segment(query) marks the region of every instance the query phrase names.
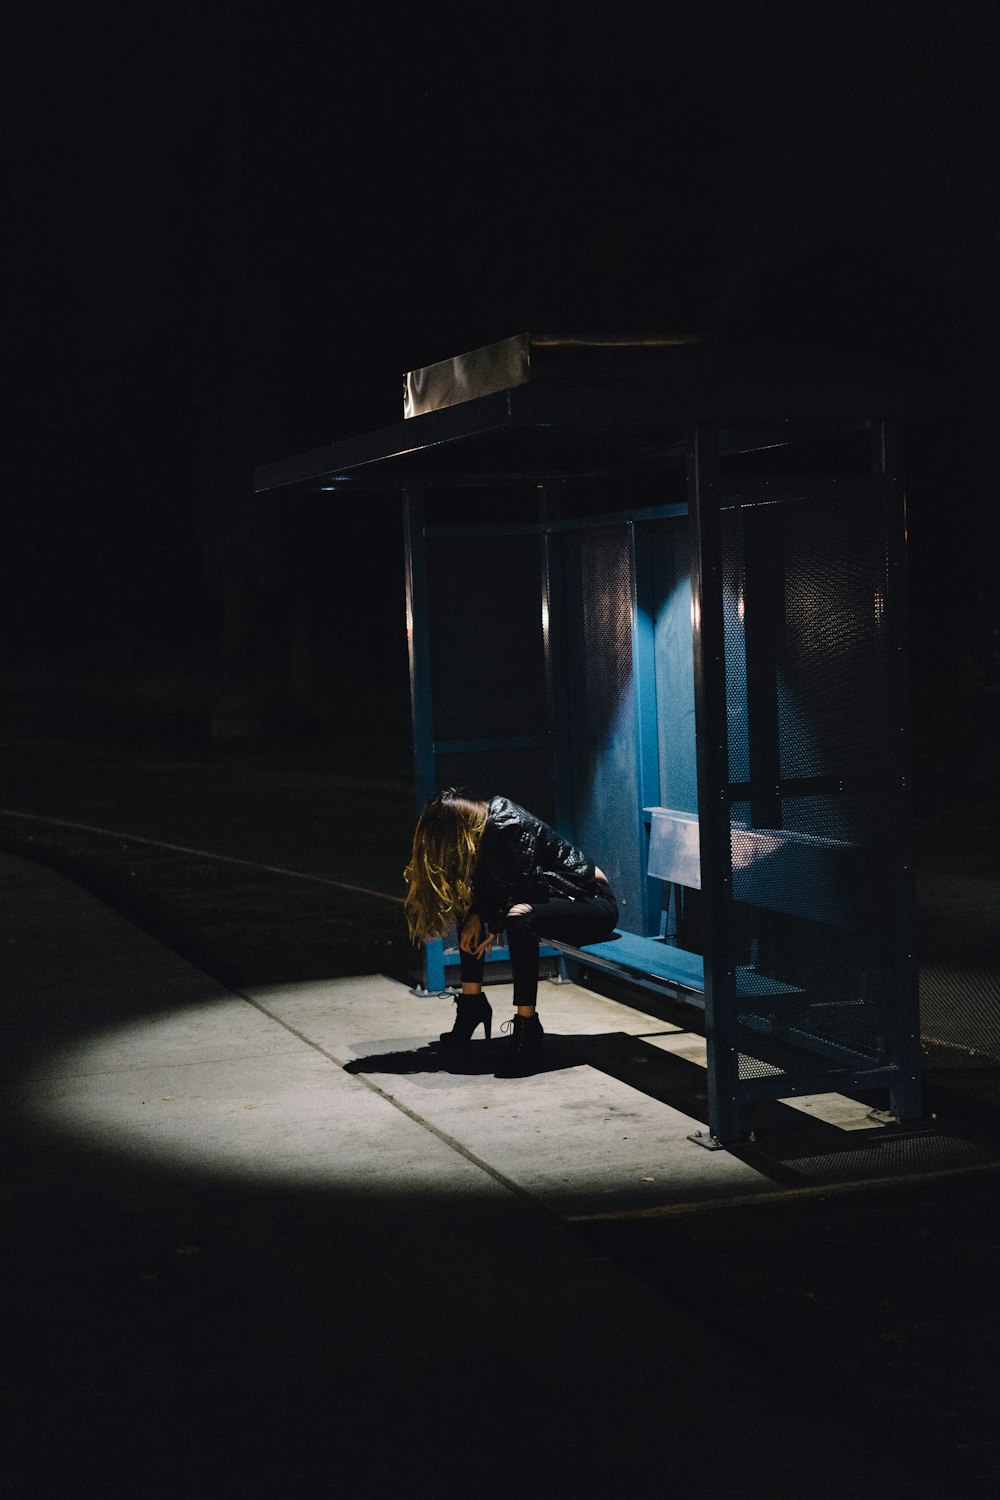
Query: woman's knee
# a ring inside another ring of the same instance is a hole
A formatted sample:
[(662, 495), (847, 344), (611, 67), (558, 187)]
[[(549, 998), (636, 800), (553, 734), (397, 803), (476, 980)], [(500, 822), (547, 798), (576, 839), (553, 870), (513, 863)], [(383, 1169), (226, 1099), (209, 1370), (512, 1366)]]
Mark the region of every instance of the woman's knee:
[(538, 938), (533, 926), (533, 915), (530, 911), (524, 914), (515, 916), (508, 916), (506, 927), (508, 948), (512, 951), (538, 945)]

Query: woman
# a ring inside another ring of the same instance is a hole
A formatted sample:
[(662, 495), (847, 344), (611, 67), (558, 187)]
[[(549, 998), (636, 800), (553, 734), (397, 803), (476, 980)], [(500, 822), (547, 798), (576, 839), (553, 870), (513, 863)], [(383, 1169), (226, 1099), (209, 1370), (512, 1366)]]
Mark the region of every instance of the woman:
[(550, 937), (578, 946), (610, 938), (618, 918), (617, 904), (605, 876), (583, 853), (566, 842), (556, 831), (508, 798), (496, 795), (487, 804), (452, 788), (438, 793), (424, 806), (415, 831), (411, 858), (404, 875), (409, 885), (405, 905), (411, 940), (421, 943), (442, 936), (453, 923), (459, 932), (461, 987), (453, 1029), (441, 1036), (442, 1047), (464, 1046), (481, 1023), (489, 1041), (493, 1014), (482, 988), (485, 959), (505, 929), (513, 976), (513, 1034), (508, 1056), (495, 1073), (497, 1077), (523, 1077), (535, 1072), (540, 1060), (543, 1032), (536, 1010), (540, 941)]

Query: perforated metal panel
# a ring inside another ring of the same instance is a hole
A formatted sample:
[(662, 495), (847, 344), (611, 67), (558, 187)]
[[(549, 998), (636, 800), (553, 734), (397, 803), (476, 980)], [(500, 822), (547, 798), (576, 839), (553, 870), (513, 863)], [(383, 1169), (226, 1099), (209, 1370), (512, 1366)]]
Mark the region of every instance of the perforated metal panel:
[(969, 1056), (1000, 1059), (1000, 961), (973, 960), (962, 963), (933, 962), (922, 965), (920, 975), (921, 1033), (929, 1042), (961, 1050)]
[(439, 786), (457, 786), (467, 788), (472, 795), (485, 800), (496, 794), (506, 795), (553, 825), (557, 819), (553, 794), (550, 756), (547, 748), (508, 748), (492, 745), (487, 748), (443, 754), (435, 757)]
[(784, 636), (777, 680), (782, 776), (790, 778), (831, 774), (850, 776), (885, 770), (888, 747), (886, 718), (887, 692), (884, 643), (888, 602), (882, 515), (874, 503), (842, 502), (835, 507), (802, 500), (782, 507), (782, 530), (784, 541)]
[(642, 931), (642, 862), (637, 781), (635, 709), (633, 693), (632, 631), (633, 587), (629, 530), (624, 524), (571, 533), (563, 540), (567, 641), (568, 700), (571, 711), (572, 775), (575, 839), (605, 869), (618, 898), (622, 928)]
[(896, 1034), (892, 925), (901, 903), (893, 897), (893, 826), (901, 782), (893, 735), (887, 612), (889, 597), (884, 507), (874, 487), (868, 499), (821, 505), (805, 496), (758, 508), (747, 506), (726, 518), (722, 529), (729, 764), (732, 784), (746, 783), (746, 795), (731, 798), (732, 919), (727, 926), (728, 963), (753, 963), (759, 971), (793, 988), (776, 998), (737, 1001), (738, 1078), (752, 1097), (780, 1097), (825, 1077), (830, 1088), (849, 1080), (880, 1083), (892, 1075)]
[(742, 543), (742, 513), (738, 509), (722, 517), (723, 544), (723, 623), (726, 647), (726, 682), (729, 777), (732, 783), (744, 782), (750, 777), (747, 673), (746, 668), (744, 551)]
[(546, 728), (546, 713), (541, 601), (542, 573), (541, 541), (539, 536), (491, 534), (487, 528), (479, 536), (431, 536), (427, 543), (428, 606), (435, 740), (443, 741), (495, 739), (536, 734)]
[[(415, 611), (423, 601), (422, 630), (414, 617), (415, 732), (422, 796), (443, 785), (462, 785), (479, 797), (504, 792), (559, 828), (604, 868), (618, 897), (622, 923), (644, 931), (645, 854), (638, 783), (633, 637), (636, 622), (631, 522), (551, 529), (543, 523), (513, 530), (487, 522), (465, 528), (451, 522), (416, 531), (419, 505), (412, 510), (411, 558), (426, 580), (426, 594), (413, 590)], [(429, 948), (428, 975), (441, 967)]]
[(696, 814), (698, 805), (694, 687), (691, 618), (691, 568), (688, 523), (686, 515), (676, 520), (650, 523), (653, 593), (659, 786), (656, 804)]

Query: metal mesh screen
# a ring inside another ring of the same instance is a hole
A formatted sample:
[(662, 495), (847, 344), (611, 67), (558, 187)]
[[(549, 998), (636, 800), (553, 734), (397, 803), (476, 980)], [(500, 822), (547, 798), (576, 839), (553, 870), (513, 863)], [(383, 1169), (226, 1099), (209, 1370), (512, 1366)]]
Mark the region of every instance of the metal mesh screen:
[(875, 500), (832, 506), (801, 500), (737, 512), (723, 519), (723, 565), (730, 778), (750, 789), (731, 809), (732, 909), (729, 962), (752, 966), (772, 984), (773, 994), (744, 995), (736, 1004), (740, 1080), (773, 1080), (775, 1096), (794, 1091), (797, 1078), (885, 1076), (892, 1056), (893, 1022), (887, 954), (894, 905), (889, 888), (895, 795), (889, 782), (895, 748), (889, 726), (886, 557), (883, 507)]
[(722, 516), (723, 546), (723, 608), (726, 660), (726, 680), (729, 776), (731, 782), (742, 782), (750, 778), (745, 626), (745, 592), (744, 555), (742, 543), (741, 512), (736, 510)]
[(468, 789), (471, 794), (486, 800), (497, 794), (508, 796), (547, 822), (555, 823), (555, 811), (551, 780), (550, 758), (546, 750), (497, 747), (479, 751), (463, 751), (439, 755), (436, 760), (437, 781), (440, 786), (460, 786)]
[(782, 775), (788, 778), (815, 776), (834, 772), (848, 777), (868, 773), (874, 766), (884, 767), (887, 744), (885, 708), (887, 702), (884, 643), (887, 601), (882, 515), (873, 504), (842, 503), (836, 507), (801, 502), (783, 507), (784, 571), (784, 638), (777, 679)]
[[(540, 537), (529, 535), (484, 535), (475, 537), (429, 537), (427, 544), (428, 602), (435, 736), (438, 740), (493, 739), (537, 734), (547, 727), (542, 628), (542, 558)], [(481, 552), (488, 558), (488, 566), (481, 565)]]
[(630, 540), (627, 525), (574, 532), (565, 536), (564, 575), (568, 645), (568, 700), (571, 718), (573, 774), (574, 834), (577, 843), (606, 870), (618, 898), (621, 926), (634, 931), (642, 931), (640, 835), (635, 750), (635, 710), (632, 686), (632, 581)]
[[(537, 534), (492, 534), (486, 529), (474, 536), (430, 535), (427, 540), (428, 621), (435, 778), (436, 786), (460, 786), (485, 799), (497, 793), (511, 797), (547, 821), (555, 821), (543, 644), (543, 543)], [(480, 565), (483, 553), (488, 557), (488, 566)], [(510, 744), (519, 739), (535, 743)]]
[(928, 1042), (967, 1054), (971, 1065), (975, 1058), (1000, 1059), (1000, 944), (996, 941), (1000, 915), (1000, 889), (990, 877), (924, 870), (919, 883), (921, 968), (920, 975), (921, 1033)]
[(860, 1133), (862, 1139), (846, 1142), (840, 1151), (819, 1150), (814, 1154), (782, 1157), (783, 1166), (808, 1181), (827, 1184), (894, 1177), (909, 1177), (915, 1174), (949, 1172), (996, 1162), (996, 1152), (990, 1140), (974, 1140), (944, 1128), (915, 1132), (911, 1129), (897, 1136), (882, 1131), (873, 1143), (867, 1131)]
[(659, 805), (692, 813), (698, 811), (691, 588), (690, 537), (687, 516), (674, 520), (651, 523), (648, 527), (652, 562), (658, 753), (660, 778)]
[(974, 961), (952, 963), (938, 962), (922, 964), (920, 976), (921, 1032), (925, 1039), (934, 1043), (961, 1050), (971, 1056), (1000, 1059), (1000, 962)]

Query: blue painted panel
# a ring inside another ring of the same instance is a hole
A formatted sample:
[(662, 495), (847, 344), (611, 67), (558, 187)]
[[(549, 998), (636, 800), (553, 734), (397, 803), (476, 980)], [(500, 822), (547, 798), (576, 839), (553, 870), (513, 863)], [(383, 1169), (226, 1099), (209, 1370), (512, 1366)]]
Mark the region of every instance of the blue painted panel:
[(656, 523), (653, 527), (652, 555), (655, 621), (656, 684), (660, 772), (659, 803), (696, 814), (698, 806), (690, 569), (690, 552), (686, 517), (675, 523)]
[(571, 533), (564, 538), (566, 653), (573, 781), (573, 827), (568, 831), (579, 846), (604, 869), (617, 895), (622, 923), (641, 930), (645, 921), (645, 851), (640, 834), (636, 710), (633, 676), (632, 568), (628, 529), (626, 525)]
[(721, 517), (723, 540), (723, 613), (726, 665), (725, 672), (729, 778), (731, 782), (744, 782), (750, 778), (750, 759), (745, 617), (745, 586), (740, 513), (735, 511)]

